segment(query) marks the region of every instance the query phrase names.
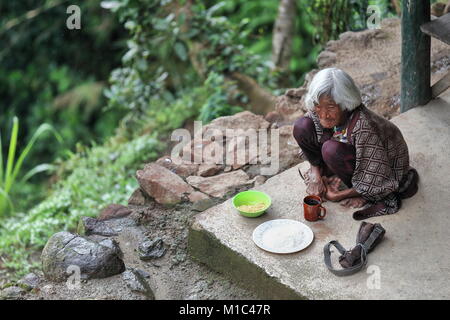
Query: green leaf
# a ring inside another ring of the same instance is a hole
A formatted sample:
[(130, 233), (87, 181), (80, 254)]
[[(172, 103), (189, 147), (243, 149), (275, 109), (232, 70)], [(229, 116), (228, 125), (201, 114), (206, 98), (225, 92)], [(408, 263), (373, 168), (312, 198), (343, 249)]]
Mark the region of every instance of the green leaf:
[(2, 144), (1, 131), (0, 134), (0, 187), (3, 186), (3, 157), (2, 148)]
[(187, 59), (187, 52), (185, 47), (183, 43), (181, 42), (176, 42), (174, 46), (174, 49), (177, 55), (182, 61), (186, 61)]
[(4, 200), (6, 200), (8, 204), (12, 211), (14, 211), (14, 206), (7, 192), (2, 188), (0, 188), (0, 217), (6, 212), (4, 211), (6, 208)]
[(164, 31), (168, 29), (169, 25), (169, 23), (164, 19), (159, 19), (155, 18), (154, 21), (153, 25), (154, 29), (161, 31)]
[(25, 182), (33, 176), (38, 173), (46, 171), (53, 170), (57, 167), (56, 166), (51, 164), (40, 164), (35, 167), (27, 172), (23, 177), (21, 180), (21, 182)]
[(110, 10), (115, 11), (122, 5), (119, 1), (102, 1), (100, 4), (100, 5), (102, 8)]
[[(62, 138), (51, 125), (45, 123), (41, 125), (40, 125), (25, 148), (22, 152), (17, 161), (12, 175), (12, 180), (9, 182), (11, 183), (14, 181), (17, 175), (21, 168), (23, 162), (25, 158), (31, 150), (34, 144), (39, 137), (46, 132), (52, 132), (60, 144), (61, 142), (62, 144)], [(10, 187), (10, 185), (5, 185), (5, 188), (7, 192), (9, 191), (8, 187)]]
[(215, 12), (221, 8), (226, 5), (225, 1), (221, 1), (213, 6), (207, 10), (206, 14), (207, 18), (210, 18)]
[(185, 12), (184, 14), (183, 12), (179, 14), (178, 19), (178, 23), (180, 26), (184, 25), (186, 18)]
[(186, 37), (191, 38), (193, 38), (200, 33), (200, 30), (196, 28), (192, 28), (186, 33)]
[(9, 147), (7, 163), (5, 177), (4, 191), (7, 193), (9, 192), (11, 184), (12, 184), (12, 177), (11, 173), (13, 169), (14, 165), (15, 151), (16, 153), (17, 144), (18, 130), (19, 126), (18, 119), (16, 116), (13, 119), (13, 126), (11, 134), (10, 142)]

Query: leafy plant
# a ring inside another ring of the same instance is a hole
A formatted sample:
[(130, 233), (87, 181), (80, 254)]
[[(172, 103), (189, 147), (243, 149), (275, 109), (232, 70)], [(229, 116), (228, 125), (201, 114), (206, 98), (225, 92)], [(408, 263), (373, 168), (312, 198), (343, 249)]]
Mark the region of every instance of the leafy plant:
[(68, 17), (66, 11), (71, 2), (64, 0), (28, 0), (18, 2), (2, 1), (0, 5), (1, 18), (0, 23), (0, 94), (0, 118), (2, 134), (7, 135), (11, 129), (3, 125), (16, 115), (21, 121), (21, 129), (18, 137), (18, 141), (28, 141), (41, 123), (51, 123), (63, 138), (63, 144), (37, 144), (24, 165), (24, 170), (28, 170), (42, 162), (50, 162), (60, 155), (61, 149), (73, 149), (77, 142), (89, 143), (94, 138), (98, 143), (113, 135), (118, 122), (124, 116), (120, 111), (103, 113), (101, 108), (107, 103), (101, 91), (112, 70), (120, 65), (120, 59), (125, 48), (126, 31), (114, 15), (100, 7), (101, 0), (75, 1), (81, 11), (82, 30), (69, 30), (65, 24)]
[[(17, 147), (17, 142), (19, 130), (19, 121), (17, 117), (14, 117), (8, 151), (7, 159), (4, 168), (3, 161), (3, 153), (1, 134), (0, 135), (0, 217), (4, 216), (9, 212), (14, 211), (14, 205), (10, 195), (11, 192), (14, 187), (25, 159), (30, 152), (37, 140), (46, 132), (52, 132), (60, 143), (62, 139), (58, 133), (48, 124), (42, 124), (36, 131), (24, 149), (16, 160), (15, 158)], [(27, 172), (22, 178), (20, 182), (25, 182), (34, 175), (40, 172), (46, 171), (54, 167), (49, 164), (40, 164)]]
[(205, 87), (213, 92), (208, 98), (201, 108), (199, 118), (202, 122), (207, 123), (211, 121), (216, 118), (223, 116), (231, 115), (244, 110), (241, 106), (233, 106), (228, 103), (228, 92), (233, 90), (226, 87), (231, 85), (225, 82), (223, 76), (214, 72), (211, 72), (208, 78), (205, 82)]
[(346, 31), (359, 31), (367, 28), (367, 20), (371, 14), (367, 9), (371, 5), (378, 7), (381, 14), (380, 19), (395, 16), (395, 10), (392, 6), (390, 0), (313, 0), (307, 8), (307, 11), (317, 27), (317, 36), (316, 41), (323, 44), (332, 39), (337, 39), (340, 34)]
[[(131, 38), (128, 42), (128, 51), (123, 57), (123, 67), (114, 71), (110, 78), (110, 88), (105, 92), (109, 100), (109, 107), (127, 109), (139, 114), (146, 112), (154, 104), (151, 100), (161, 100), (168, 105), (193, 88), (202, 86), (211, 73), (215, 73), (228, 77), (230, 73), (239, 72), (256, 80), (258, 84), (276, 94), (284, 90), (277, 85), (277, 78), (281, 76), (278, 71), (273, 71), (270, 59), (246, 49), (247, 38), (255, 26), (248, 28), (251, 20), (247, 19), (232, 23), (228, 17), (218, 14), (227, 1), (222, 1), (210, 6), (198, 0), (184, 6), (178, 2), (153, 0), (140, 2), (120, 0), (109, 4), (117, 14), (120, 20), (130, 32)], [(239, 97), (241, 106), (245, 106), (249, 101), (242, 93)], [(230, 109), (227, 105), (217, 106), (218, 109)], [(143, 16), (142, 12), (149, 13)]]

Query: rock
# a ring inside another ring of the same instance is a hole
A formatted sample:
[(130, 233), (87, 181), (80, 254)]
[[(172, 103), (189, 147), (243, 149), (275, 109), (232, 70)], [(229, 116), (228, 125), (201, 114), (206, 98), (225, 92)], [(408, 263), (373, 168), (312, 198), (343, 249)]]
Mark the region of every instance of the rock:
[[(248, 158), (248, 153), (246, 150), (246, 158), (244, 163), (236, 163), (236, 145), (243, 142), (245, 147), (245, 139), (236, 139), (237, 137), (254, 136), (257, 141), (258, 130), (266, 130), (272, 125), (260, 115), (256, 115), (248, 111), (244, 111), (231, 116), (220, 117), (214, 120), (209, 124), (203, 127), (201, 136), (192, 141), (183, 147), (182, 154), (184, 160), (195, 161), (200, 164), (197, 175), (204, 176), (209, 176), (217, 174), (226, 164), (234, 169), (238, 169), (250, 162), (258, 158), (254, 155), (252, 160)], [(234, 159), (233, 163), (229, 159)]]
[(247, 164), (256, 164), (258, 160), (258, 152), (260, 147), (264, 147), (257, 144), (258, 142), (257, 133), (254, 137), (253, 143), (257, 143), (256, 148), (252, 150), (246, 141), (248, 139), (243, 136), (235, 136), (228, 139), (227, 142), (225, 158), (225, 162), (227, 165), (231, 165), (232, 169), (236, 170), (241, 168)]
[(136, 177), (142, 190), (149, 196), (154, 198), (158, 203), (165, 204), (175, 204), (181, 202), (185, 193), (189, 194), (194, 191), (184, 180), (177, 175), (166, 168), (163, 167), (154, 163), (146, 164), (143, 170), (138, 170), (136, 173)]
[(25, 290), (17, 286), (10, 286), (0, 291), (0, 299), (5, 300), (22, 300), (25, 293)]
[(55, 234), (49, 239), (42, 252), (41, 258), (43, 271), (46, 278), (53, 281), (65, 281), (69, 275), (67, 272), (68, 266), (79, 266), (82, 279), (97, 278), (105, 278), (122, 272), (126, 269), (122, 258), (122, 253), (116, 242), (111, 239), (106, 239), (98, 242), (67, 232), (60, 232)]
[(150, 300), (154, 300), (155, 298), (153, 291), (148, 283), (145, 279), (141, 272), (138, 271), (138, 269), (131, 268), (127, 268), (127, 270), (122, 273), (122, 278), (131, 291), (143, 294)]
[[(208, 141), (208, 143), (203, 143), (204, 145), (202, 152), (202, 170), (205, 170), (205, 168), (214, 168), (208, 170), (213, 170), (212, 174), (214, 174), (221, 170), (226, 160), (224, 157), (226, 150), (226, 145), (224, 139), (219, 142), (215, 141)], [(196, 153), (200, 153), (200, 149), (197, 150), (198, 146), (196, 144)], [(213, 175), (211, 174), (207, 174), (203, 176), (209, 175)], [(197, 174), (200, 175), (200, 172)]]
[(254, 184), (254, 186), (258, 186), (263, 184), (268, 179), (265, 176), (259, 175), (257, 176), (256, 176), (251, 180)]
[(264, 116), (257, 115), (249, 111), (243, 111), (230, 116), (226, 116), (217, 118), (211, 122), (211, 123), (204, 127), (204, 131), (211, 129), (217, 129), (222, 130), (225, 136), (225, 129), (240, 129), (244, 130), (251, 129), (268, 129), (271, 124), (262, 117)]
[(26, 292), (27, 291), (18, 286), (11, 286), (1, 290), (0, 291), (0, 299), (11, 300), (20, 300), (24, 299), (23, 295), (24, 296)]
[(294, 102), (285, 96), (279, 96), (276, 100), (276, 108), (282, 119), (276, 122), (278, 126), (282, 126), (282, 125), (287, 123), (291, 125), (300, 114), (304, 114), (301, 103)]
[(137, 188), (132, 194), (128, 200), (128, 205), (132, 205), (143, 206), (146, 204), (146, 198), (144, 192), (139, 188)]
[(222, 165), (210, 164), (200, 164), (197, 175), (205, 177), (210, 176), (212, 176), (218, 173), (223, 167)]
[(299, 154), (300, 149), (293, 135), (293, 127), (294, 126), (290, 125), (279, 128), (279, 155), (280, 153), (279, 162), (279, 168), (278, 172), (281, 172), (303, 161)]
[(135, 219), (134, 218), (133, 213), (136, 211), (141, 211), (139, 210), (133, 210), (132, 214), (126, 217), (108, 220), (104, 222), (107, 227), (113, 230), (113, 232), (117, 233), (117, 234), (121, 233), (124, 229), (137, 226), (138, 225)]
[(164, 247), (164, 244), (162, 239), (158, 237), (152, 240), (148, 239), (144, 240), (138, 247), (139, 257), (141, 260), (146, 261), (153, 259), (162, 257), (165, 254), (166, 250)]
[(149, 279), (151, 277), (149, 273), (143, 270), (139, 269), (135, 269), (135, 271), (139, 273), (143, 278), (145, 278)]
[(307, 89), (303, 86), (298, 88), (294, 88), (288, 89), (285, 93), (285, 95), (292, 100), (297, 100), (295, 101), (300, 102), (301, 98), (307, 93)]
[(104, 209), (103, 209), (99, 215), (99, 220), (105, 220), (124, 217), (130, 214), (131, 214), (132, 210), (129, 208), (125, 206), (118, 204), (110, 204)]
[(277, 112), (275, 111), (271, 111), (265, 116), (265, 120), (271, 123), (275, 123), (280, 121), (284, 118)]
[[(235, 137), (250, 133), (246, 131), (252, 128), (257, 137), (257, 131), (261, 129), (266, 130), (270, 127), (270, 123), (265, 120), (262, 116), (254, 114), (248, 111), (244, 111), (231, 116), (220, 117), (214, 120), (209, 124), (203, 127), (202, 131), (200, 136), (193, 140), (182, 149), (183, 159), (197, 162), (202, 164), (197, 174), (201, 176), (210, 176), (215, 174), (221, 170), (226, 159), (227, 148), (229, 144)], [(207, 167), (204, 164), (212, 166)], [(228, 164), (233, 166), (233, 163)]]
[(333, 51), (324, 50), (318, 55), (317, 59), (317, 63), (318, 65), (321, 69), (324, 68), (332, 66), (336, 61), (336, 53), (332, 52)]
[(210, 198), (206, 199), (203, 199), (198, 201), (193, 204), (192, 209), (192, 210), (201, 212), (215, 205), (216, 203), (217, 202)]
[(153, 208), (155, 205), (155, 201), (146, 194), (141, 188), (137, 188), (137, 189), (133, 191), (133, 192), (128, 200), (128, 205), (131, 206), (144, 206)]
[(190, 202), (195, 203), (204, 200), (209, 199), (209, 196), (201, 192), (197, 191), (196, 191), (192, 193), (188, 196)]
[[(305, 113), (304, 109), (303, 96), (300, 98), (296, 96), (289, 96), (287, 94), (276, 97), (276, 112), (280, 115), (276, 122), (279, 127), (288, 124), (292, 124), (297, 118), (301, 117)], [(298, 92), (303, 92), (302, 88), (298, 88), (300, 89), (296, 89), (295, 94), (301, 94)], [(294, 95), (293, 91), (294, 89), (290, 89), (291, 95)]]
[(227, 192), (246, 184), (249, 180), (249, 176), (242, 170), (238, 170), (229, 173), (225, 173), (211, 177), (206, 177), (192, 176), (187, 178), (187, 182), (196, 188), (205, 193), (214, 197), (222, 198)]
[[(196, 165), (198, 169), (200, 163), (210, 162), (205, 160), (203, 156), (204, 150), (212, 141), (208, 140), (204, 140), (200, 139), (196, 140), (192, 139), (190, 143), (186, 144), (183, 148), (179, 156), (182, 158), (184, 163), (188, 163)], [(198, 173), (196, 172), (190, 175), (195, 175)]]
[(18, 281), (19, 286), (24, 289), (29, 291), (38, 287), (40, 282), (40, 277), (33, 273), (29, 273)]
[(188, 161), (184, 161), (183, 160), (181, 164), (175, 164), (172, 160), (170, 156), (166, 156), (159, 158), (156, 162), (156, 164), (166, 168), (172, 172), (184, 178), (192, 175), (196, 175), (199, 167), (199, 165)]
[(117, 236), (118, 234), (104, 222), (91, 217), (81, 217), (81, 218), (78, 225), (77, 232), (79, 235), (84, 235), (88, 236), (89, 235), (112, 236)]

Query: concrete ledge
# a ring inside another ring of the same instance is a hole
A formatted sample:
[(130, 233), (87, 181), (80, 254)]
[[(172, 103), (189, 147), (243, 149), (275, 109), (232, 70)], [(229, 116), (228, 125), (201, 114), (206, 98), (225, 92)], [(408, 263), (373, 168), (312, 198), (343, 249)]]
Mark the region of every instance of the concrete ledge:
[(196, 260), (205, 264), (212, 269), (224, 274), (246, 288), (252, 290), (265, 299), (305, 299), (291, 288), (277, 281), (268, 275), (263, 269), (252, 263), (247, 258), (223, 244), (212, 234), (206, 231), (198, 224), (193, 224), (190, 229), (188, 238), (189, 244), (188, 249), (189, 255)]
[[(270, 179), (256, 189), (268, 193), (272, 199), (272, 206), (265, 215), (254, 219), (241, 216), (231, 206), (231, 199), (196, 216), (189, 235), (189, 251), (191, 256), (215, 270), (225, 274), (244, 286), (255, 290), (261, 298), (270, 299), (304, 298), (309, 299), (450, 299), (450, 257), (447, 244), (450, 240), (450, 221), (449, 202), (450, 170), (448, 166), (450, 157), (450, 90), (445, 95), (423, 107), (418, 107), (400, 115), (392, 120), (401, 130), (408, 144), (412, 164), (420, 174), (419, 191), (413, 198), (404, 200), (402, 209), (396, 214), (368, 219), (367, 221), (381, 223), (386, 230), (386, 237), (369, 256), (367, 269), (348, 277), (337, 277), (328, 271), (323, 262), (323, 247), (329, 240), (338, 240), (347, 249), (355, 245), (355, 239), (360, 223), (352, 219), (353, 210), (346, 209), (335, 203), (325, 202), (328, 214), (324, 221), (311, 223), (304, 220), (300, 203), (305, 193), (305, 186), (299, 177), (296, 166)], [(286, 218), (300, 221), (311, 227), (315, 236), (313, 243), (303, 251), (287, 255), (278, 255), (266, 252), (258, 248), (251, 239), (253, 230), (262, 222), (279, 218)], [(333, 263), (338, 266), (336, 249), (332, 256)], [(309, 163), (301, 163), (302, 172), (309, 167)]]

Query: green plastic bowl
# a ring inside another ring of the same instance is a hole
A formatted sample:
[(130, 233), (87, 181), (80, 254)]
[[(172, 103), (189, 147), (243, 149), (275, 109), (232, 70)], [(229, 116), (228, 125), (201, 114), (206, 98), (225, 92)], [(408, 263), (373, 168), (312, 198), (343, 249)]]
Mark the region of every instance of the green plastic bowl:
[[(271, 199), (266, 193), (252, 190), (247, 190), (249, 191), (244, 191), (239, 193), (233, 197), (232, 202), (235, 209), (242, 215), (246, 217), (257, 217), (261, 215), (270, 207), (271, 203)], [(266, 206), (262, 209), (256, 212), (246, 212), (238, 209), (239, 206), (244, 205), (250, 205), (255, 204), (263, 202)]]

